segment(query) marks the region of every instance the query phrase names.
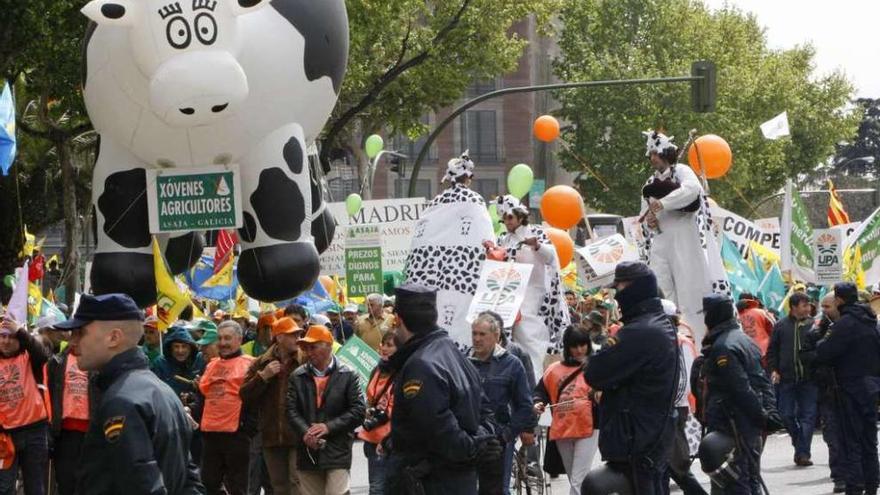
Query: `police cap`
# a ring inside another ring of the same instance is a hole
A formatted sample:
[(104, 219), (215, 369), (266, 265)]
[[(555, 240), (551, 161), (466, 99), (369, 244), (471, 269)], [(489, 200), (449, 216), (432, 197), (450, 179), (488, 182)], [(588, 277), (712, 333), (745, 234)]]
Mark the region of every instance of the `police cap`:
[(81, 297), (79, 304), (73, 317), (66, 321), (54, 325), (54, 329), (65, 330), (71, 330), (81, 328), (94, 321), (144, 321), (144, 315), (130, 296), (120, 293), (93, 296), (86, 294)]

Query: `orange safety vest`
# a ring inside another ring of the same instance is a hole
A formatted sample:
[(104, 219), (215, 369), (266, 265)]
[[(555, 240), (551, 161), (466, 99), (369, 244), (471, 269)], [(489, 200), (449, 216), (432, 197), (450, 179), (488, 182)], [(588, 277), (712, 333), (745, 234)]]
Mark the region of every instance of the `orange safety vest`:
[(47, 419), (47, 412), (41, 391), (38, 388), (30, 364), (30, 358), (28, 352), (24, 351), (15, 357), (0, 359), (0, 426), (7, 430), (29, 425)]
[(254, 358), (243, 354), (237, 357), (228, 359), (215, 359), (209, 362), (199, 385), (200, 390), (205, 397), (203, 414), (201, 424), (201, 430), (207, 432), (234, 432), (238, 431), (242, 402), (239, 392), (248, 370)]
[[(587, 438), (593, 435), (593, 426), (592, 403), (589, 397), (590, 388), (586, 381), (582, 372), (576, 367), (565, 366), (562, 362), (555, 362), (548, 367), (542, 379), (549, 396), (552, 405), (561, 404), (552, 408), (552, 423), (550, 429), (550, 440)], [(560, 393), (559, 384), (573, 373), (578, 373), (577, 377), (570, 381)]]
[(83, 371), (79, 368), (76, 356), (72, 354), (68, 354), (64, 378), (64, 382), (62, 402), (62, 420), (70, 419), (84, 421), (89, 421), (89, 407), (88, 392), (89, 384), (87, 372)]
[[(375, 404), (373, 407), (384, 409), (390, 418), (393, 406), (393, 386), (386, 386), (391, 376), (376, 371), (372, 377), (367, 387), (367, 400), (369, 404)], [(358, 434), (358, 437), (363, 440), (375, 444), (380, 443), (391, 432), (391, 422), (390, 421), (369, 431), (361, 429)], [(376, 396), (386, 390), (381, 398)]]

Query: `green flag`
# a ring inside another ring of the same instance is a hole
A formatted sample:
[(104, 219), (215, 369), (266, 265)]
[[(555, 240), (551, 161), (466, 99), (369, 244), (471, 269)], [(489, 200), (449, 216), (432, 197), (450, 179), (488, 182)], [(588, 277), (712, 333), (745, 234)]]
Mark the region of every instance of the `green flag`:
[(797, 191), (793, 191), (793, 186), (790, 179), (786, 184), (785, 199), (782, 215), (781, 246), (782, 270), (791, 270), (793, 277), (809, 282), (813, 282), (815, 278), (812, 268), (813, 264), (813, 230), (810, 224), (807, 211), (802, 202)]

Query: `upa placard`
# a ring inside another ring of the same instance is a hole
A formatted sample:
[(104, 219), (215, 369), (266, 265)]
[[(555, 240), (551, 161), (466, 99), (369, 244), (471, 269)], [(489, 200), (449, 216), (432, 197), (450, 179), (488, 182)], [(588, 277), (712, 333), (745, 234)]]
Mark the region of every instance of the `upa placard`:
[(228, 165), (181, 169), (147, 170), (147, 193), (150, 227), (150, 232), (154, 234), (238, 228), (242, 226), (242, 214), (239, 172), (237, 165)]
[(827, 229), (817, 229), (813, 230), (814, 242), (814, 269), (816, 277), (816, 283), (822, 285), (830, 285), (839, 282), (843, 280), (844, 238), (844, 230), (838, 227)]

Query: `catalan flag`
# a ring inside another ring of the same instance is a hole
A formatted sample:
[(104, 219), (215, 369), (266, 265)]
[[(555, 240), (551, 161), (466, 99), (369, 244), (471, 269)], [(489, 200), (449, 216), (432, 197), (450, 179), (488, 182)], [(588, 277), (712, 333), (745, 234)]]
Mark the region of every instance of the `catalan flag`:
[(828, 223), (829, 227), (851, 223), (848, 215), (844, 208), (837, 191), (832, 181), (829, 178), (828, 182), (829, 194), (829, 204), (827, 213)]

